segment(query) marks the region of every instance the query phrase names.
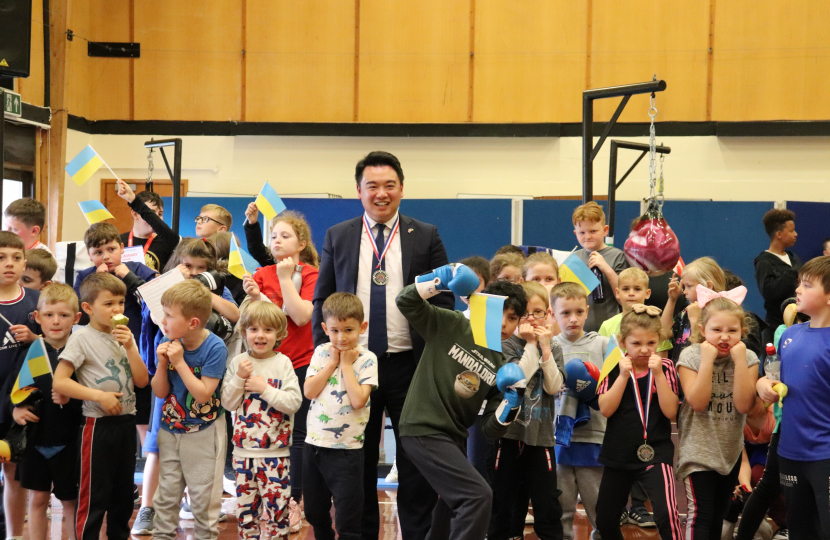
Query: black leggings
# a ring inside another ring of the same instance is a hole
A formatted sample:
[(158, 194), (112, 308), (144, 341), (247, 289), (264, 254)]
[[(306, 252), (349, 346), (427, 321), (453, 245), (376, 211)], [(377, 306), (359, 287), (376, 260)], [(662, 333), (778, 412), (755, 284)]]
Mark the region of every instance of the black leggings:
[(761, 479), (752, 492), (743, 509), (741, 520), (738, 529), (736, 540), (752, 540), (771, 505), (779, 496), (781, 491), (779, 480), (779, 467), (777, 449), (780, 434), (776, 432), (771, 436), (765, 468)]
[(797, 540), (830, 539), (830, 460), (812, 461), (808, 462), (790, 460), (779, 456), (780, 476), (780, 484), (787, 503), (787, 516), (786, 521), (791, 539)]
[(640, 481), (645, 489), (653, 509), (653, 514), (662, 540), (672, 540), (682, 537), (682, 530), (677, 508), (674, 474), (671, 464), (657, 464), (633, 470), (605, 467), (600, 485), (596, 507), (596, 515), (597, 527), (603, 540), (623, 540), (620, 524), (620, 516), (625, 509), (631, 489), (635, 482)]
[(499, 448), (494, 483), (493, 517), (491, 521), (491, 530), (487, 538), (498, 540), (523, 536), (528, 505), (528, 500), (532, 501), (534, 512), (534, 530), (539, 540), (562, 540), (563, 530), (561, 521), (562, 509), (559, 501), (560, 491), (557, 487), (555, 451), (552, 447), (530, 446), (516, 440), (502, 438), (499, 442)]
[[(299, 505), (303, 490), (303, 461), (305, 441), (307, 433), (307, 417), (309, 410), (311, 401), (303, 395), (302, 403), (300, 408), (295, 414), (293, 420), (293, 434), (292, 445), (289, 450), (290, 456), (290, 472), (291, 496)], [(295, 373), (299, 379), (301, 390), (304, 383), (308, 366), (304, 366), (299, 368), (295, 368)]]
[(689, 540), (720, 540), (723, 521), (728, 512), (740, 468), (741, 460), (740, 457), (728, 475), (722, 475), (714, 471), (707, 470), (692, 473), (684, 479), (687, 501), (687, 517), (685, 538)]

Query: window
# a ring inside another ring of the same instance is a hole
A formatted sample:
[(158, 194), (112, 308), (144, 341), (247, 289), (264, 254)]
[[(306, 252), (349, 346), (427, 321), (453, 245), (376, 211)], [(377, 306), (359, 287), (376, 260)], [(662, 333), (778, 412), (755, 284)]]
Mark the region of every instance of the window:
[(5, 168), (2, 188), (2, 216), (10, 203), (21, 198), (33, 196), (33, 188), (34, 184), (33, 177), (33, 173), (27, 171)]

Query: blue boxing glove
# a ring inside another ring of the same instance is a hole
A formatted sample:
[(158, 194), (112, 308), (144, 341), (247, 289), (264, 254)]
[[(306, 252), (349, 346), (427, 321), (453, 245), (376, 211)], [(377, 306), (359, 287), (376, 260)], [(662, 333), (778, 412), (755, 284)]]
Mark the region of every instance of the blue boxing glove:
[(443, 291), (450, 291), (459, 296), (469, 296), (477, 289), (480, 283), (479, 278), (472, 269), (462, 264), (447, 264), (428, 273), (416, 277), (415, 281), (418, 292), (423, 299), (427, 299)]
[(499, 423), (503, 425), (508, 425), (516, 418), (521, 409), (527, 384), (523, 370), (515, 363), (507, 363), (498, 370), (496, 383), (499, 390), (504, 394), (504, 398), (496, 412), (496, 417)]
[(565, 371), (566, 377), (565, 386), (581, 401), (585, 403), (591, 402), (596, 396), (600, 371), (593, 363), (583, 361), (576, 359), (571, 359), (565, 366)]

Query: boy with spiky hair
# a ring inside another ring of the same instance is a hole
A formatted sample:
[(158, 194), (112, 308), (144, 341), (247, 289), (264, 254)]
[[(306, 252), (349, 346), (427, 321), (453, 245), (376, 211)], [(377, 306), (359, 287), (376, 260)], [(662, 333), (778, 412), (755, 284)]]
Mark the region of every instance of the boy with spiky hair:
[(41, 202), (31, 198), (21, 198), (9, 204), (4, 213), (6, 230), (17, 234), (23, 241), (27, 249), (42, 249), (51, 253), (48, 247), (39, 241), (39, 237), (44, 227), (46, 214), (45, 207)]

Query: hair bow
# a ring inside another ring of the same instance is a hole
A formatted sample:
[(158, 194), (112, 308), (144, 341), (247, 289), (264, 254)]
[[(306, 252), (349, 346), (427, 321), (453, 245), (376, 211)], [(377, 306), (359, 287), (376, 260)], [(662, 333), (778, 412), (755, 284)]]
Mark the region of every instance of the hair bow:
[(634, 304), (631, 308), (632, 311), (638, 314), (646, 313), (648, 315), (652, 317), (656, 317), (663, 313), (661, 309), (655, 306), (649, 306), (642, 304)]
[(716, 298), (722, 297), (730, 300), (734, 302), (738, 305), (741, 305), (744, 300), (747, 293), (747, 288), (743, 285), (727, 291), (716, 292), (700, 284), (696, 286), (696, 288), (698, 305), (702, 308), (708, 303)]

